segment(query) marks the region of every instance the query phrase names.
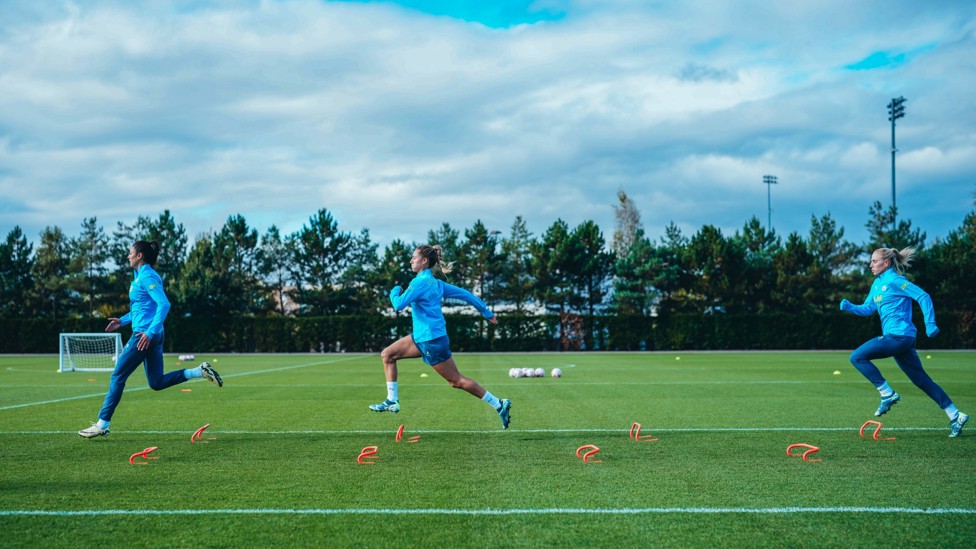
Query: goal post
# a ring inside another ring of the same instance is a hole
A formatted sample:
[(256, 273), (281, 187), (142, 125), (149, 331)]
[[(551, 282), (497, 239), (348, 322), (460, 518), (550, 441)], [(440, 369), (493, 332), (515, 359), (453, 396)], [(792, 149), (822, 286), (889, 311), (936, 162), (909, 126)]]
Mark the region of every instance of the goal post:
[(121, 355), (123, 347), (120, 333), (60, 333), (59, 338), (59, 372), (77, 371), (92, 372), (110, 372), (114, 370), (116, 359)]

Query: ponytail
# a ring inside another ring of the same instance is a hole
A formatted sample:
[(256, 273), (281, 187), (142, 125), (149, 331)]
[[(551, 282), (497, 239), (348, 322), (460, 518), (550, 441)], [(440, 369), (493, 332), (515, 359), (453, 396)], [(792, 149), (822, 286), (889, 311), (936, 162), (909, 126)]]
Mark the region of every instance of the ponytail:
[(891, 264), (895, 269), (898, 274), (903, 274), (905, 269), (910, 266), (916, 253), (916, 248), (912, 247), (906, 247), (899, 251), (893, 248), (879, 248), (877, 251), (881, 252), (883, 258), (891, 262)]
[(432, 246), (428, 245), (418, 246), (417, 250), (423, 258), (427, 260), (428, 268), (433, 269), (439, 266), (440, 270), (445, 274), (449, 273), (453, 270), (454, 262), (445, 263), (443, 259), (443, 251), (440, 245), (436, 245)]

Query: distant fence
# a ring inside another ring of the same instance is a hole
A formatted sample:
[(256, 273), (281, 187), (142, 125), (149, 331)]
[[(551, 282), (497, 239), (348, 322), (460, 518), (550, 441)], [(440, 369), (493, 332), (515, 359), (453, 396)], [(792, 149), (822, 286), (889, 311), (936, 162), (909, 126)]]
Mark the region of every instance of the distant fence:
[[(789, 350), (852, 349), (881, 332), (878, 317), (864, 318), (839, 313), (790, 315), (677, 314), (660, 317), (553, 315), (500, 315), (496, 326), (475, 315), (448, 315), (448, 330), (454, 351), (493, 351), (682, 350)], [(166, 320), (166, 352), (376, 352), (411, 331), (411, 319), (404, 315), (393, 317), (374, 315), (368, 316), (232, 318), (172, 317)], [(56, 322), (39, 319), (0, 319), (0, 353), (57, 353), (59, 332), (101, 332), (107, 323), (104, 319), (67, 319)], [(918, 348), (976, 348), (976, 313), (938, 313), (940, 333), (936, 339), (927, 339), (919, 322)]]

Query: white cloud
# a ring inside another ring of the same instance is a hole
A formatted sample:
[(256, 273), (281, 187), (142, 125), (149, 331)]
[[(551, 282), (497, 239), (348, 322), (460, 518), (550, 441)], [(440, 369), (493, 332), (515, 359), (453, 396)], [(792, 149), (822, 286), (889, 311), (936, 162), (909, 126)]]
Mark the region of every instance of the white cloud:
[[(574, 225), (593, 218), (610, 238), (616, 191), (621, 187), (636, 200), (650, 236), (658, 236), (672, 219), (690, 233), (707, 222), (732, 232), (754, 215), (766, 221), (765, 173), (781, 179), (772, 192), (774, 225), (780, 233), (808, 230), (809, 216), (831, 212), (852, 239), (861, 239), (870, 202), (890, 200), (890, 156), (885, 104), (894, 95), (908, 96), (908, 116), (899, 123), (899, 206), (932, 237), (948, 233), (971, 207), (976, 139), (971, 112), (975, 8), (962, 2), (946, 6), (893, 1), (885, 10), (839, 2), (701, 2), (655, 6), (640, 2), (578, 2), (569, 4), (564, 19), (500, 29), (380, 3), (305, 2), (225, 2), (179, 12), (162, 3), (91, 2), (72, 4), (13, 2), (0, 26), (0, 90), (0, 232), (19, 224), (29, 236), (54, 223), (70, 233), (93, 214), (108, 226), (169, 208), (191, 234), (218, 229), (229, 215), (240, 213), (263, 232), (272, 222), (287, 232), (296, 230), (320, 207), (331, 209), (345, 231), (368, 227), (376, 241), (419, 240), (445, 220), (461, 230), (479, 220), (505, 231), (520, 214), (538, 236), (559, 217)], [(855, 71), (843, 69), (879, 51), (907, 57), (900, 67)], [(940, 201), (926, 201), (927, 181), (939, 181)]]

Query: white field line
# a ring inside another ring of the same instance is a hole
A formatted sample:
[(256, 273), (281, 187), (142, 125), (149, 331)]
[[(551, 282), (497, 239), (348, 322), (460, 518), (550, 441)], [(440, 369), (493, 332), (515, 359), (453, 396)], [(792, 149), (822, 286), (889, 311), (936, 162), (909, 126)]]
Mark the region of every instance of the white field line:
[[(338, 363), (356, 359), (362, 357), (354, 356), (333, 360), (308, 363), (277, 368), (230, 374), (221, 377), (225, 379), (244, 376), (278, 372), (288, 370), (328, 364)], [(49, 404), (81, 399), (106, 396), (104, 390), (103, 392), (69, 397), (58, 399), (19, 404), (0, 407), (0, 411), (19, 408)], [(148, 390), (149, 386), (143, 386), (130, 389), (126, 389), (126, 392), (132, 392)]]
[[(662, 433), (703, 432), (717, 433), (730, 432), (859, 432), (859, 427), (738, 427), (662, 428), (648, 427), (646, 432)], [(504, 430), (463, 430), (411, 429), (410, 433), (435, 434), (465, 434), (546, 433), (565, 434), (614, 433), (628, 433), (629, 429), (583, 428), (573, 429), (512, 429)], [(218, 434), (235, 435), (348, 435), (371, 434), (388, 434), (393, 429), (349, 430), (229, 430), (219, 429)], [(43, 430), (13, 430), (11, 431), (0, 431), (0, 435), (52, 435), (73, 434), (77, 431)], [(187, 430), (134, 430), (123, 432), (129, 434), (176, 435), (184, 435)], [(892, 427), (884, 431), (944, 431), (946, 427)]]
[(971, 515), (976, 514), (976, 509), (955, 508), (881, 507), (775, 507), (759, 508), (737, 507), (666, 507), (662, 508), (592, 508), (489, 509), (449, 509), (441, 508), (419, 509), (260, 509), (180, 509), (166, 510), (162, 509), (54, 510), (0, 510), (0, 516), (23, 516), (60, 517), (89, 516), (230, 515), (468, 515), (508, 516), (513, 515), (621, 515), (668, 514), (852, 514)]
[[(570, 385), (588, 386), (607, 385), (725, 385), (784, 385), (833, 384), (845, 383), (854, 384), (864, 384), (867, 380), (859, 380), (739, 380), (699, 380), (677, 381), (637, 381), (633, 380), (600, 382), (572, 382), (552, 380), (553, 386)], [(539, 383), (527, 380), (540, 378), (527, 378), (526, 381), (507, 381), (499, 383), (506, 385), (517, 383), (524, 383), (528, 384)]]

